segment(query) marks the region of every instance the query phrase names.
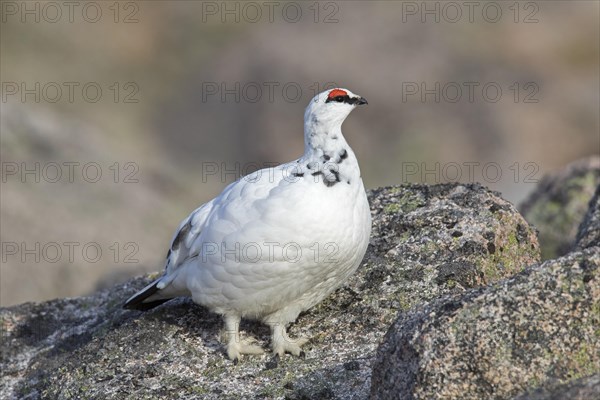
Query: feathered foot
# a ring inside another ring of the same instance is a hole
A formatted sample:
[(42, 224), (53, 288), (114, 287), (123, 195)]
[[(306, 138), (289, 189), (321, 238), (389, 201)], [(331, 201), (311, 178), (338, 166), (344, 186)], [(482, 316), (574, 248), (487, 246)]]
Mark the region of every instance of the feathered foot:
[(264, 353), (264, 350), (259, 345), (253, 344), (257, 342), (252, 338), (247, 338), (241, 339), (239, 331), (240, 322), (241, 318), (238, 316), (229, 316), (225, 316), (225, 328), (227, 340), (227, 356), (236, 363), (240, 360), (242, 354), (255, 355), (259, 355)]
[(309, 341), (305, 338), (291, 339), (288, 335), (284, 324), (278, 323), (270, 324), (272, 335), (272, 343), (273, 353), (281, 358), (286, 352), (295, 356), (299, 356), (303, 357), (305, 355), (301, 348), (305, 344)]

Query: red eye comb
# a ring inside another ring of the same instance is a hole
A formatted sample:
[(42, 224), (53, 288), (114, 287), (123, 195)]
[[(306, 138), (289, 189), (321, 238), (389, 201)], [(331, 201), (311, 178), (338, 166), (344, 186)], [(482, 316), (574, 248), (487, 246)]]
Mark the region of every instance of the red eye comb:
[(349, 94), (345, 91), (340, 89), (334, 89), (329, 93), (328, 98), (331, 99), (332, 99), (338, 96), (346, 96)]

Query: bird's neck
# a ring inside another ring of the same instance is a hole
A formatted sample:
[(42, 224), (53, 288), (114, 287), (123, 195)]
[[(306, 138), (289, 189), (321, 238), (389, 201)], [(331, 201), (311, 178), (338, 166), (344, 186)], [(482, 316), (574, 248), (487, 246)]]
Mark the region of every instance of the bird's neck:
[(350, 148), (344, 137), (341, 130), (341, 123), (320, 123), (316, 118), (305, 122), (304, 132), (305, 142), (305, 156), (314, 155), (318, 157), (327, 154)]
[(316, 171), (334, 169), (338, 171), (341, 178), (347, 181), (356, 181), (360, 176), (360, 171), (356, 157), (353, 151), (342, 134), (341, 123), (333, 124), (323, 124), (313, 123), (305, 124), (305, 152), (303, 157), (299, 161), (307, 166), (309, 170)]

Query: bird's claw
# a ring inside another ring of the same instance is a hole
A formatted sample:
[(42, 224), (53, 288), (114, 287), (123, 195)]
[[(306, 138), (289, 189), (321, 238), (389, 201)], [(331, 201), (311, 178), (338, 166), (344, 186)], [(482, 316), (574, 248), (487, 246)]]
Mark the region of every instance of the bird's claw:
[(264, 350), (259, 345), (253, 344), (256, 341), (252, 339), (245, 339), (239, 342), (234, 340), (229, 342), (227, 349), (227, 356), (232, 360), (236, 366), (237, 362), (241, 359), (241, 355), (245, 354), (252, 355), (259, 355), (264, 353)]
[(281, 357), (286, 353), (289, 353), (295, 356), (298, 356), (305, 359), (305, 352), (301, 348), (304, 344), (308, 342), (308, 339), (300, 338), (294, 341), (286, 340), (279, 342), (277, 346), (273, 348), (273, 352)]

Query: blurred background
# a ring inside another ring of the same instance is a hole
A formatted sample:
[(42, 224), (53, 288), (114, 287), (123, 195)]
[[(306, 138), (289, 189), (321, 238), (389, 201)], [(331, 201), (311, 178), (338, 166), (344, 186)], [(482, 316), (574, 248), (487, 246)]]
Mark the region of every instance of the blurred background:
[(0, 274), (0, 306), (85, 294), (140, 273), (161, 270), (172, 233), (189, 212), (219, 193), (226, 184), (258, 168), (294, 159), (303, 153), (303, 109), (317, 92), (336, 86), (346, 87), (368, 99), (369, 105), (352, 114), (344, 124), (344, 134), (358, 156), (366, 188), (413, 182), (479, 181), (518, 205), (544, 175), (574, 160), (600, 152), (599, 1), (451, 2), (326, 1), (322, 2), (194, 2), (182, 1), (70, 2), (2, 1), (0, 40), (2, 178), (0, 200), (2, 259)]

